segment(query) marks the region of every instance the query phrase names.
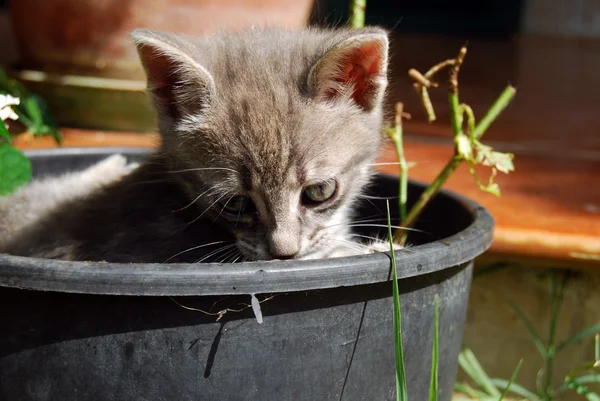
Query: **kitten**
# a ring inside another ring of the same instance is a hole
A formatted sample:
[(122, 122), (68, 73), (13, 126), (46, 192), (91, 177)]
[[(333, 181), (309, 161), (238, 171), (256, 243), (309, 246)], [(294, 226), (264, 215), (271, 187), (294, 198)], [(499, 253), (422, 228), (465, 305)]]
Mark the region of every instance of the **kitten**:
[[(17, 255), (78, 260), (104, 260), (114, 262), (195, 262), (337, 257), (366, 252), (349, 237), (349, 224), (353, 205), (372, 174), (369, 167), (378, 154), (381, 138), (383, 97), (387, 84), (388, 37), (385, 31), (377, 27), (358, 30), (307, 29), (299, 32), (270, 29), (253, 29), (239, 33), (220, 32), (209, 37), (191, 38), (148, 30), (136, 30), (132, 34), (148, 79), (148, 92), (158, 117), (158, 125), (162, 140), (161, 148), (139, 167), (115, 182), (76, 199), (68, 200), (10, 239), (0, 250)], [(390, 250), (385, 243), (373, 245), (370, 250)]]
[(20, 188), (11, 195), (0, 197), (0, 248), (27, 226), (34, 224), (45, 216), (68, 202), (77, 200), (106, 185), (116, 181), (133, 170), (138, 164), (127, 164), (126, 158), (120, 155), (113, 155), (82, 171), (71, 172), (57, 176), (47, 177), (34, 180), (26, 186)]

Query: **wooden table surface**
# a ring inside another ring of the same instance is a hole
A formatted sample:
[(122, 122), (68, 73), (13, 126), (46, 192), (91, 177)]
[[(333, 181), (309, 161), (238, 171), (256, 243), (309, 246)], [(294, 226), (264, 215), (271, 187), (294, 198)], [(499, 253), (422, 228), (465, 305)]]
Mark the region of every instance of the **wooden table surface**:
[[(517, 96), (510, 107), (491, 128), (483, 140), (497, 149), (514, 153), (516, 171), (507, 176), (499, 173), (497, 180), (503, 192), (500, 198), (481, 192), (465, 168), (460, 168), (447, 184), (448, 188), (478, 201), (490, 210), (497, 221), (494, 242), (488, 256), (502, 258), (515, 258), (552, 265), (578, 265), (592, 266), (600, 264), (600, 73), (600, 42), (562, 39), (522, 38), (509, 41), (471, 42), (461, 75), (461, 99), (472, 106), (477, 116), (481, 116), (508, 82), (518, 87)], [(392, 38), (392, 83), (388, 98), (391, 104), (401, 100), (414, 118), (405, 125), (407, 159), (418, 164), (410, 172), (410, 178), (430, 182), (451, 156), (452, 150), (445, 91), (441, 89), (431, 95), (439, 120), (429, 125), (406, 73), (411, 66), (423, 71), (437, 62), (455, 55), (463, 40), (419, 37)], [(64, 128), (65, 146), (155, 146), (159, 139), (153, 134), (117, 133)], [(35, 140), (19, 137), (15, 143), (22, 148), (53, 147), (52, 141), (45, 139)], [(394, 151), (388, 146), (382, 151), (381, 162), (395, 161)], [(396, 172), (396, 166), (383, 166), (385, 172)]]

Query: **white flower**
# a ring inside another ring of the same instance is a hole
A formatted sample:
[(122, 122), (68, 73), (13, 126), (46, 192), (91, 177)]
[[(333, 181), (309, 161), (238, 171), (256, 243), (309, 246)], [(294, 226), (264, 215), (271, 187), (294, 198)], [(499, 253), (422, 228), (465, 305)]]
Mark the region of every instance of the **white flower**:
[(20, 99), (10, 95), (6, 95), (0, 94), (0, 119), (3, 121), (7, 119), (16, 120), (18, 119), (18, 115), (14, 112), (10, 106), (15, 105), (20, 105)]

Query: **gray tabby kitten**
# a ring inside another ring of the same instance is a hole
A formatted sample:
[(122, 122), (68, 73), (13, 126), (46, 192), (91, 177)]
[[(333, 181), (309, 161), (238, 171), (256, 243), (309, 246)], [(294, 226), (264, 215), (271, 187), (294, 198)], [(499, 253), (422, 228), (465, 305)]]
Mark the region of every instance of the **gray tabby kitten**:
[(102, 260), (114, 262), (194, 262), (336, 257), (378, 250), (390, 250), (385, 243), (376, 243), (366, 251), (351, 240), (348, 227), (353, 204), (370, 179), (370, 165), (377, 156), (381, 140), (382, 104), (387, 81), (388, 34), (377, 27), (358, 30), (307, 29), (300, 32), (254, 29), (239, 33), (220, 33), (196, 39), (141, 29), (132, 33), (148, 79), (148, 92), (157, 113), (162, 144), (157, 152), (130, 173), (120, 175), (113, 183), (96, 187), (88, 193), (69, 196), (17, 231), (1, 231), (0, 251), (18, 255), (76, 260)]

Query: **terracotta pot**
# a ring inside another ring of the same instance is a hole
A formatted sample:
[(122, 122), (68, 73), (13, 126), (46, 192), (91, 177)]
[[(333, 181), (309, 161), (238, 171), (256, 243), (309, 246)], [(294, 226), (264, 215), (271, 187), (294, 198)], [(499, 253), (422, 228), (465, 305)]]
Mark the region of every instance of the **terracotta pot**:
[(61, 74), (143, 80), (143, 73), (129, 35), (130, 30), (141, 27), (197, 35), (210, 33), (221, 27), (240, 28), (255, 25), (275, 25), (293, 28), (306, 26), (313, 0), (292, 1), (288, 0), (10, 0), (9, 4), (21, 56), (20, 68)]
[(21, 57), (12, 74), (47, 101), (59, 124), (73, 127), (114, 130), (143, 131), (155, 130), (155, 121), (144, 93), (145, 77), (129, 33), (132, 29), (142, 27), (193, 35), (209, 34), (219, 28), (241, 28), (253, 25), (273, 25), (296, 29), (304, 27), (310, 15), (313, 0), (43, 0), (9, 0), (14, 27)]

